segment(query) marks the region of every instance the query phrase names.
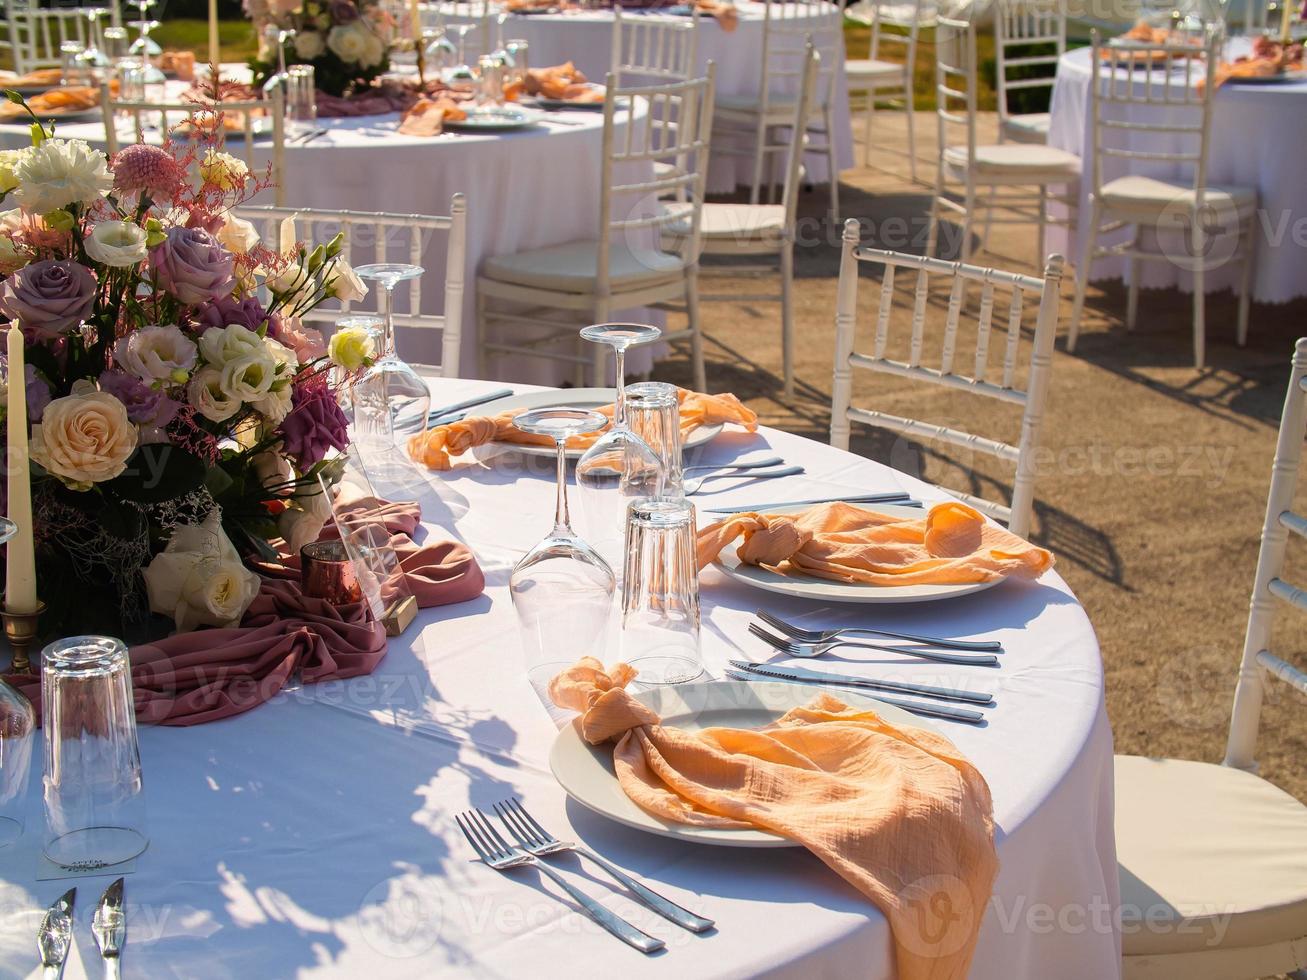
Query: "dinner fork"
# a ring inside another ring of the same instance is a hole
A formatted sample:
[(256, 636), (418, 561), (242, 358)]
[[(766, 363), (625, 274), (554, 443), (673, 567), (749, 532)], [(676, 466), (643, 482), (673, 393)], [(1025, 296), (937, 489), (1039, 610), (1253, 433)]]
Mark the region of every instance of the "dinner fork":
[(784, 465), (784, 460), (778, 456), (773, 456), (762, 459), (739, 463), (713, 463), (699, 464), (683, 467), (683, 474), (696, 470), (711, 470), (716, 471), (756, 469)]
[(558, 872), (533, 855), (507, 844), (480, 810), (475, 808), (456, 815), (456, 823), (482, 862), (496, 871), (505, 872), (518, 867), (530, 866), (553, 880), (574, 900), (591, 919), (622, 941), (647, 954), (655, 952), (665, 947), (664, 942), (641, 931), (577, 889)]
[(965, 666), (998, 666), (998, 658), (992, 654), (976, 654), (952, 653), (930, 650), (920, 647), (896, 646), (851, 640), (839, 639), (823, 642), (811, 642), (779, 637), (766, 633), (759, 628), (750, 631), (769, 642), (777, 649), (791, 656), (802, 658), (814, 658), (822, 656), (834, 648), (847, 647), (899, 654), (933, 662)]
[(721, 472), (711, 473), (699, 478), (685, 481), (684, 486), (684, 492), (687, 496), (697, 494), (705, 482), (726, 479), (738, 479), (759, 480), (800, 474), (804, 472), (804, 467), (795, 465), (765, 472), (757, 472), (750, 470), (739, 472)]
[(846, 635), (869, 635), (885, 637), (961, 651), (1003, 652), (1003, 645), (997, 641), (971, 641), (946, 639), (866, 627), (850, 627), (827, 630), (811, 630), (793, 624), (763, 610), (756, 610), (755, 615), (769, 625), (794, 639), (809, 643), (821, 643), (835, 640)]
[[(917, 715), (978, 725), (985, 723), (985, 716), (979, 711), (959, 706), (943, 704), (935, 705), (890, 697), (878, 692), (870, 696), (877, 700)], [(805, 680), (788, 680), (749, 673), (744, 671), (728, 669), (723, 673), (726, 677), (733, 680), (754, 683), (780, 683), (803, 684), (811, 686), (813, 682)]]
[(640, 901), (659, 914), (676, 924), (697, 934), (714, 928), (713, 920), (699, 916), (663, 897), (629, 876), (593, 851), (576, 843), (555, 838), (530, 815), (515, 797), (493, 805), (495, 810), (523, 850), (539, 857), (561, 852), (572, 851), (590, 859), (620, 883), (633, 892)]

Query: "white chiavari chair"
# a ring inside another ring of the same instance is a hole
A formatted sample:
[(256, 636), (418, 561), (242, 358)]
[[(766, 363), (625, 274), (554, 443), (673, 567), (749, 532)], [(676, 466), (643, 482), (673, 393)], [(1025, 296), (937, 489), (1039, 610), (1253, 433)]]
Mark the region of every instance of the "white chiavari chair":
[[(1037, 228), (1037, 261), (1042, 262), (1045, 255), (1045, 236), (1048, 223), (1072, 225), (1074, 218), (1059, 219), (1049, 214), (1047, 204), (1060, 201), (1074, 215), (1080, 170), (1080, 158), (1066, 151), (1041, 144), (979, 144), (977, 137), (977, 53), (974, 18), (962, 20), (940, 16), (936, 34), (937, 121), (939, 152), (937, 179), (930, 219), (927, 254), (935, 254), (942, 210), (961, 216), (961, 242), (958, 254), (963, 262), (971, 258), (971, 233), (978, 212), (984, 212), (986, 229), (992, 224), (1035, 224)], [(964, 132), (964, 142), (956, 142), (952, 135), (958, 128)], [(1060, 195), (1050, 190), (1051, 186), (1064, 188)]]
[[(834, 73), (841, 59), (842, 11), (829, 0), (766, 0), (763, 30), (763, 46), (758, 87), (752, 94), (720, 96), (715, 114), (718, 124), (713, 153), (750, 156), (754, 162), (749, 203), (759, 204), (764, 178), (768, 185), (768, 202), (775, 200), (775, 162), (788, 153), (790, 142), (775, 135), (793, 122), (793, 110), (807, 44), (812, 40), (821, 56), (821, 67), (806, 129), (819, 139), (808, 143), (807, 152), (825, 156), (830, 180), (830, 208), (833, 220), (839, 221), (839, 171), (834, 145)], [(744, 140), (745, 147), (738, 146), (736, 140)]]
[[(820, 56), (810, 45), (796, 105), (781, 205), (710, 203), (703, 204), (700, 230), (701, 256), (774, 257), (779, 263), (780, 293), (751, 295), (731, 294), (700, 294), (700, 301), (724, 301), (733, 303), (780, 302), (784, 397), (792, 397), (794, 390), (793, 357), (793, 302), (794, 252), (803, 152), (806, 135), (802, 122), (808, 117), (813, 92), (816, 87)], [(701, 267), (699, 276), (773, 276), (775, 265), (751, 263), (736, 265), (715, 264)], [(689, 231), (688, 227), (674, 226), (664, 238), (683, 238)]]
[[(1213, 27), (1207, 33), (1204, 62), (1195, 64), (1192, 47), (1135, 43), (1102, 44), (1094, 31), (1090, 104), (1092, 154), (1089, 229), (1068, 337), (1068, 352), (1075, 349), (1090, 269), (1097, 257), (1116, 256), (1130, 260), (1126, 328), (1133, 329), (1137, 312), (1142, 261), (1163, 261), (1188, 267), (1193, 277), (1193, 347), (1196, 368), (1205, 364), (1205, 272), (1238, 256), (1242, 264), (1236, 337), (1240, 347), (1246, 342), (1258, 194), (1255, 187), (1208, 184), (1207, 158), (1211, 132), (1211, 100), (1222, 35)], [(1180, 250), (1152, 246), (1140, 232), (1186, 239)], [(1132, 232), (1124, 243), (1099, 247), (1099, 238), (1128, 228)], [(1140, 59), (1151, 59), (1157, 70), (1139, 70)], [(1215, 246), (1231, 244), (1231, 251)]]
[(872, 31), (868, 59), (846, 59), (844, 70), (849, 96), (861, 95), (866, 99), (864, 130), (863, 165), (870, 166), (874, 120), (877, 103), (892, 102), (903, 110), (906, 124), (907, 150), (911, 180), (917, 181), (917, 165), (913, 105), (913, 95), (917, 46), (923, 21), (932, 22), (936, 15), (933, 7), (927, 8), (924, 0), (903, 3), (892, 0), (862, 0), (847, 12), (854, 20), (867, 23)]
[[(341, 258), (351, 266), (374, 262), (397, 261), (431, 267), (423, 258), (438, 235), (446, 236), (444, 303), (441, 314), (422, 312), (422, 279), (411, 279), (407, 288), (407, 310), (397, 309), (393, 317), (397, 327), (441, 331), (441, 360), (439, 365), (414, 364), (422, 373), (446, 377), (459, 377), (465, 285), (467, 212), (464, 196), (458, 193), (452, 197), (449, 216), (341, 211), (250, 206), (235, 209), (235, 216), (253, 223), (262, 241), (275, 248), (278, 243), (281, 223), (285, 218), (294, 218), (299, 239), (316, 244), (327, 242), (343, 231)], [(331, 325), (348, 312), (376, 312), (379, 308), (380, 287), (375, 287), (364, 300), (351, 304), (330, 300), (304, 315), (305, 322)], [(404, 288), (396, 291), (397, 308), (404, 302)]]
[(619, 87), (628, 87), (633, 85), (686, 80), (696, 75), (699, 32), (699, 12), (695, 8), (691, 17), (644, 15), (632, 16), (616, 5), (613, 25), (611, 71)]
[(1050, 100), (1056, 75), (1056, 65), (1066, 49), (1066, 12), (1064, 0), (999, 0), (995, 9), (995, 41), (997, 61), (997, 97), (1000, 127), (1000, 139), (1023, 143), (1046, 143), (1050, 117), (1049, 111), (1013, 111), (1013, 98), (1022, 99), (1029, 92), (1045, 89)]
[[(285, 204), (285, 146), (284, 91), (276, 86), (271, 91), (268, 98), (220, 103), (224, 121), (217, 127), (223, 149), (232, 149), (235, 143), (246, 162), (254, 171), (255, 147), (266, 148), (271, 161), (271, 178), (277, 205)], [(121, 140), (120, 127), (125, 128), (136, 143), (146, 142), (148, 132), (158, 136), (184, 123), (198, 112), (207, 112), (218, 107), (192, 101), (162, 102), (116, 99), (108, 85), (101, 85), (101, 107), (106, 136), (106, 148), (110, 157), (118, 152)], [(266, 143), (260, 140), (265, 133), (270, 137)]]
[[(1041, 278), (859, 246), (859, 224), (854, 219), (845, 223), (837, 299), (835, 363), (832, 402), (831, 445), (848, 450), (852, 422), (864, 423), (914, 438), (933, 440), (971, 451), (983, 452), (1013, 465), (1016, 471), (1010, 502), (1006, 505), (961, 492), (954, 495), (1026, 538), (1031, 530), (1037, 455), (1057, 326), (1062, 257), (1050, 255)], [(946, 426), (853, 406), (853, 369), (868, 369), (1004, 402), (1022, 410), (1018, 446)], [(861, 263), (880, 265), (883, 269), (871, 354), (856, 350), (858, 271)], [(932, 278), (951, 283), (939, 368), (924, 366), (925, 317)], [(900, 346), (891, 339), (898, 270), (904, 270), (912, 286), (912, 310), (906, 360), (889, 356)], [(974, 356), (966, 359), (959, 349), (965, 295), (970, 284), (980, 284), (981, 296), (974, 326)], [(1037, 310), (1028, 354), (1022, 354), (1022, 333), (1027, 305), (1037, 296)], [(997, 347), (995, 316), (1002, 322), (1002, 369), (990, 367), (990, 346)]]
[(121, 19), (118, 2), (105, 6), (88, 6), (42, 8), (30, 0), (5, 0), (0, 25), (0, 53), (8, 52), (15, 71), (20, 75), (41, 68), (59, 67), (61, 63), (60, 45), (66, 41), (76, 41), (84, 46), (93, 35), (97, 47), (103, 48), (103, 21), (95, 20), (93, 30), (87, 16), (90, 11), (108, 13), (111, 25), (117, 26)]
[[(690, 340), (695, 388), (706, 389), (698, 300), (698, 249), (709, 140), (712, 129), (715, 68), (710, 61), (705, 78), (623, 89), (609, 75), (604, 113), (604, 156), (597, 237), (486, 259), (477, 280), (478, 351), (484, 378), (489, 357), (515, 354), (573, 363), (580, 384), (587, 365), (592, 366), (596, 384), (604, 383), (605, 351), (598, 346), (588, 354), (581, 352), (578, 326), (610, 320), (616, 311), (653, 306), (682, 309), (689, 319), (687, 329), (662, 336), (665, 341)], [(689, 232), (672, 252), (661, 248), (661, 236), (667, 229), (688, 224)], [(651, 180), (627, 176), (640, 171), (655, 173)], [(672, 164), (661, 175), (654, 171), (658, 164)]]
[(1271, 652), (1273, 616), (1282, 605), (1299, 614), (1307, 612), (1307, 593), (1281, 578), (1290, 536), (1307, 537), (1307, 517), (1292, 510), (1307, 432), (1307, 337), (1297, 340), (1275, 455), (1246, 635), (1223, 764), (1117, 755), (1115, 759), (1115, 823), (1121, 890), (1124, 976), (1129, 980), (1172, 980), (1176, 978), (1253, 978), (1284, 974), (1300, 979), (1307, 964), (1307, 806), (1256, 774), (1255, 748), (1266, 686), (1280, 680), (1298, 694), (1307, 695), (1307, 673)]

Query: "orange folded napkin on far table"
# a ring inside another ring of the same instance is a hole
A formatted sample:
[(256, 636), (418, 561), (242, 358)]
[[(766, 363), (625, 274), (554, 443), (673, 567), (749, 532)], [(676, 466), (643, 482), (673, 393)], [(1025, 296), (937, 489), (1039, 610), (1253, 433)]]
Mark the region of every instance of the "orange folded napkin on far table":
[(713, 727), (695, 733), (661, 725), (658, 715), (623, 690), (637, 672), (623, 663), (608, 671), (594, 658), (585, 658), (552, 680), (549, 694), (556, 704), (580, 712), (576, 723), (583, 738), (593, 746), (612, 741), (615, 773), (628, 798), (647, 811), (669, 821), (698, 826), (763, 829), (800, 843), (875, 904), (890, 922), (899, 980), (961, 980), (967, 975), (979, 927), (997, 872), (990, 791), (983, 777), (944, 736), (919, 728), (893, 726), (874, 711), (854, 708), (826, 694), (757, 731)]
[(433, 136), (441, 134), (445, 121), (457, 121), (466, 119), (466, 112), (451, 98), (441, 96), (434, 98), (419, 98), (415, 104), (403, 113), (398, 131), (403, 134), (413, 136)]
[(821, 504), (796, 514), (738, 513), (698, 531), (698, 559), (700, 569), (714, 561), (725, 546), (742, 537), (737, 553), (742, 562), (796, 575), (882, 586), (979, 583), (1005, 577), (1034, 578), (1053, 566), (1053, 554), (986, 520), (978, 511), (957, 501), (937, 504), (921, 517), (905, 519), (842, 502)]
[(721, 2), (721, 0), (695, 0), (695, 6), (701, 13), (713, 17), (725, 32), (730, 33), (737, 29), (739, 17), (737, 8), (733, 2)]
[[(525, 90), (528, 95), (538, 96), (553, 100), (584, 101), (603, 101), (603, 95), (597, 90), (589, 87), (587, 77), (570, 61), (558, 66), (528, 69), (525, 81)], [(593, 97), (599, 92), (597, 100)]]
[[(448, 470), (452, 465), (452, 460), (472, 448), (494, 442), (522, 445), (553, 446), (553, 441), (547, 437), (522, 432), (513, 425), (513, 419), (521, 410), (513, 410), (493, 416), (470, 416), (460, 421), (435, 427), (411, 438), (407, 447), (412, 458), (433, 470)], [(757, 428), (757, 415), (730, 393), (711, 395), (679, 389), (681, 430), (683, 439), (700, 426), (732, 423), (752, 432)], [(606, 429), (569, 438), (568, 449), (584, 449), (593, 444)], [(614, 406), (606, 406), (595, 410), (612, 417)]]

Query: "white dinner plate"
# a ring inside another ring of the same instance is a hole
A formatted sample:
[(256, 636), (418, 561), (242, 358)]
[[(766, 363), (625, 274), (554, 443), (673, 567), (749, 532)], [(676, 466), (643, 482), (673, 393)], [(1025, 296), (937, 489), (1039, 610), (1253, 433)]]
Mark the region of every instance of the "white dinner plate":
[(1273, 85), (1307, 81), (1307, 69), (1291, 71), (1285, 71), (1275, 75), (1265, 76), (1231, 77), (1226, 79), (1225, 84), (1260, 85)]
[(544, 117), (543, 113), (530, 107), (518, 106), (477, 106), (466, 109), (466, 118), (459, 120), (446, 119), (443, 124), (448, 129), (487, 131), (515, 130), (538, 124)]
[[(101, 120), (103, 116), (101, 108), (97, 107), (81, 109), (66, 112), (33, 110), (36, 117), (44, 123), (61, 123), (84, 122), (93, 120)], [(21, 123), (26, 119), (30, 122), (30, 116), (11, 121)]]
[[(572, 388), (570, 389), (548, 390), (507, 397), (475, 407), (469, 411), (477, 415), (495, 415), (507, 411), (524, 412), (532, 409), (562, 407), (592, 409), (613, 404), (615, 397), (615, 388)], [(682, 447), (684, 452), (708, 443), (722, 431), (723, 424), (697, 427), (689, 436)], [(511, 444), (512, 449), (523, 454), (551, 458), (555, 455), (554, 447)], [(567, 449), (568, 459), (579, 459), (585, 450)]]
[[(602, 111), (605, 104), (603, 100), (585, 102), (561, 99), (554, 99), (536, 96), (536, 104), (542, 108), (552, 110)], [(593, 92), (606, 94), (606, 87), (598, 83), (586, 83), (586, 88)]]
[[(659, 714), (663, 724), (695, 732), (710, 727), (759, 728), (777, 720), (789, 710), (807, 703), (816, 695), (828, 692), (853, 707), (872, 708), (890, 723), (936, 731), (935, 727), (903, 710), (868, 697), (843, 690), (786, 682), (713, 681), (667, 687), (636, 693), (636, 698)], [(580, 735), (575, 724), (569, 722), (559, 733), (550, 752), (550, 768), (566, 794), (587, 808), (624, 825), (655, 834), (699, 843), (740, 847), (795, 847), (797, 842), (760, 830), (710, 828), (671, 823), (646, 812), (628, 798), (615, 777), (611, 743), (591, 747)]]
[[(784, 575), (762, 567), (741, 562), (737, 554), (736, 546), (733, 542), (723, 550), (713, 565), (732, 579), (763, 590), (801, 598), (852, 603), (907, 603), (933, 601), (959, 597), (986, 590), (1001, 582), (1001, 578), (979, 583), (951, 585), (943, 584), (928, 584), (901, 586), (881, 586)], [(859, 503), (855, 505), (877, 512), (909, 519), (922, 519), (926, 513), (923, 509), (885, 504)], [(780, 514), (801, 512), (812, 505), (767, 507), (766, 512)]]

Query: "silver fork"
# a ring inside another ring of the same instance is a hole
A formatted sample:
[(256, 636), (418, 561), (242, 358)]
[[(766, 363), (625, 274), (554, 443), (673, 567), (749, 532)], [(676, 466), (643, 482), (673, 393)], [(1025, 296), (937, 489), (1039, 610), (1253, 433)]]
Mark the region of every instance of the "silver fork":
[(819, 658), (834, 648), (847, 647), (898, 654), (932, 662), (966, 666), (997, 666), (999, 661), (994, 654), (953, 653), (926, 649), (922, 647), (887, 645), (839, 638), (823, 642), (812, 642), (780, 637), (766, 632), (757, 624), (750, 624), (751, 632), (767, 641), (777, 649), (791, 656), (803, 658)]
[(755, 615), (769, 625), (795, 639), (810, 643), (820, 643), (835, 640), (845, 635), (866, 635), (886, 637), (962, 651), (993, 652), (1003, 652), (1002, 644), (997, 641), (972, 641), (945, 639), (865, 627), (852, 627), (818, 631), (797, 626), (763, 610), (756, 610)]
[(687, 496), (697, 494), (705, 482), (727, 479), (737, 479), (758, 480), (802, 474), (804, 470), (803, 466), (794, 465), (775, 470), (760, 472), (749, 470), (745, 470), (737, 472), (719, 472), (708, 474), (702, 477), (685, 481), (684, 486), (684, 492)]
[(555, 881), (575, 901), (590, 918), (619, 939), (648, 955), (665, 947), (664, 942), (641, 931), (577, 889), (559, 873), (534, 856), (508, 844), (497, 832), (487, 817), (476, 808), (455, 816), (456, 823), (482, 862), (496, 871), (505, 872), (518, 867), (530, 866)]
[(711, 470), (718, 471), (756, 469), (784, 465), (784, 460), (778, 456), (772, 456), (763, 459), (741, 463), (722, 463), (700, 464), (683, 467), (683, 473), (688, 473), (695, 470)]
[(539, 857), (561, 852), (575, 852), (590, 859), (620, 883), (632, 891), (639, 900), (663, 917), (690, 931), (698, 933), (706, 932), (714, 927), (713, 920), (702, 917), (672, 902), (635, 880), (594, 852), (576, 843), (555, 838), (530, 815), (515, 797), (494, 805), (494, 809), (523, 849)]

